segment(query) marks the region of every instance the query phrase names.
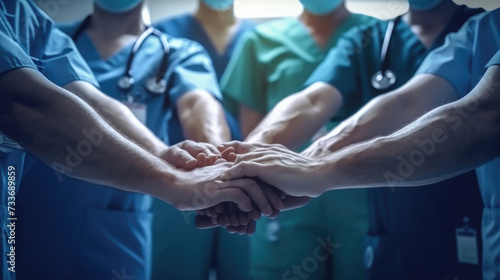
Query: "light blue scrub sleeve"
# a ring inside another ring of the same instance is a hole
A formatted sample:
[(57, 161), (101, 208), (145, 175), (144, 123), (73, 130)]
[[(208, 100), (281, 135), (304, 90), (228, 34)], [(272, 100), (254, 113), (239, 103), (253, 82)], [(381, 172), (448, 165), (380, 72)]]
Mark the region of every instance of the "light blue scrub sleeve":
[(42, 66), (43, 64), (42, 74), (55, 84), (61, 86), (74, 81), (86, 81), (97, 87), (99, 86), (91, 70), (78, 51), (71, 38), (55, 27), (51, 27), (42, 56)]
[(349, 100), (352, 95), (360, 92), (361, 90), (359, 84), (356, 80), (357, 74), (355, 73), (360, 73), (358, 58), (359, 58), (359, 51), (363, 49), (359, 41), (362, 38), (360, 28), (354, 27), (339, 39), (335, 47), (330, 50), (327, 56), (324, 60), (315, 70), (305, 82), (304, 87), (307, 87), (317, 82), (324, 82), (329, 84), (338, 89), (344, 98), (344, 100)]
[(491, 67), (489, 66), (500, 65), (500, 50), (499, 50), (488, 63), (486, 66), (486, 68)]
[(464, 96), (471, 90), (471, 75), (473, 55), (473, 45), (475, 40), (475, 36), (478, 23), (474, 20), (469, 20), (457, 33), (453, 33), (447, 36), (444, 44), (430, 53), (423, 62), (415, 75), (422, 74), (433, 74), (445, 79), (453, 85), (460, 98)]
[(176, 50), (176, 53), (172, 54), (175, 57), (173, 62), (175, 65), (169, 77), (170, 91), (171, 105), (175, 106), (182, 95), (190, 91), (198, 89), (205, 90), (207, 91), (220, 101), (222, 97), (213, 67), (208, 55), (204, 49), (199, 44), (191, 41), (189, 44)]
[(4, 73), (11, 70), (23, 67), (27, 67), (37, 69), (35, 65), (31, 59), (17, 42), (15, 42), (8, 31), (8, 28), (2, 14), (0, 20), (0, 74)]

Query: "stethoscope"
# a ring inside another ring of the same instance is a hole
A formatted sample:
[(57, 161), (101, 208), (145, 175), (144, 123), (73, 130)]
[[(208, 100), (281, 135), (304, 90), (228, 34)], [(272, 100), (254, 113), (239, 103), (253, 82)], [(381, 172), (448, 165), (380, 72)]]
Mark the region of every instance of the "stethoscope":
[(371, 83), (374, 88), (379, 90), (383, 90), (387, 89), (392, 86), (396, 83), (396, 74), (392, 70), (388, 69), (389, 60), (388, 56), (390, 44), (392, 39), (395, 27), (399, 21), (401, 17), (397, 17), (396, 19), (389, 21), (387, 29), (385, 35), (382, 47), (381, 56), (381, 69), (377, 72), (376, 72), (372, 78)]
[[(167, 88), (167, 82), (164, 77), (168, 67), (168, 63), (170, 47), (165, 35), (160, 31), (153, 27), (147, 26), (146, 30), (138, 37), (133, 46), (127, 61), (125, 73), (118, 81), (117, 85), (120, 90), (127, 93), (133, 86), (135, 82), (131, 68), (134, 58), (146, 39), (150, 36), (155, 36), (160, 40), (163, 50), (163, 56), (157, 74), (146, 81), (145, 87), (148, 92), (154, 95), (160, 95), (165, 93)], [(83, 32), (89, 27), (91, 20), (91, 16), (88, 15), (72, 36), (73, 41), (76, 41)]]

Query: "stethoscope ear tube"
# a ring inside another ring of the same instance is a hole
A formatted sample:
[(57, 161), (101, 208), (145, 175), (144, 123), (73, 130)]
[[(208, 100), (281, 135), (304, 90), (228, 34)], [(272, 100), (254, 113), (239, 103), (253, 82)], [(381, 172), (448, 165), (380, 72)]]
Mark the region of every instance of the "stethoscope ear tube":
[[(157, 37), (160, 41), (163, 49), (163, 54), (159, 69), (156, 75), (146, 81), (145, 87), (148, 92), (155, 95), (160, 95), (165, 93), (167, 89), (167, 82), (164, 78), (167, 72), (170, 48), (167, 38), (162, 32), (153, 27), (147, 26), (145, 31), (135, 41), (127, 61), (124, 75), (119, 79), (117, 85), (120, 90), (125, 91), (129, 91), (135, 82), (132, 71), (132, 66), (134, 58), (147, 38), (152, 35)], [(84, 20), (72, 36), (73, 41), (76, 41), (81, 35), (90, 25), (91, 19), (91, 14), (84, 19)]]
[(395, 26), (401, 18), (397, 17), (396, 19), (389, 21), (387, 29), (385, 35), (382, 47), (381, 54), (381, 67), (380, 71), (377, 71), (372, 78), (371, 83), (374, 88), (378, 90), (383, 90), (387, 89), (392, 86), (396, 83), (396, 74), (392, 71), (388, 69), (389, 59), (388, 60), (389, 49), (392, 37), (394, 33)]

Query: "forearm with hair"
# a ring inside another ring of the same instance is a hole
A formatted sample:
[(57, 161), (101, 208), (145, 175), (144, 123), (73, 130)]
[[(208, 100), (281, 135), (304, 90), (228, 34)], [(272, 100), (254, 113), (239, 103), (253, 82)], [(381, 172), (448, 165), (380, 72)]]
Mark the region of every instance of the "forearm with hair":
[(330, 165), (330, 178), (336, 185), (330, 185), (330, 189), (342, 188), (392, 186), (408, 186), (425, 185), (446, 179), (475, 168), (492, 160), (500, 155), (500, 147), (497, 143), (500, 139), (500, 112), (498, 108), (500, 101), (500, 74), (499, 67), (491, 67), (477, 87), (467, 96), (453, 103), (445, 105), (430, 112), (392, 135), (378, 138), (346, 148), (325, 158)]
[(163, 151), (167, 148), (167, 145), (160, 140), (146, 127), (142, 124), (124, 104), (100, 92), (93, 86), (85, 82), (77, 81), (64, 86), (64, 88), (68, 90), (81, 98), (91, 106), (110, 125), (129, 139), (143, 148), (155, 155), (160, 156)]
[(291, 95), (284, 99), (274, 107), (272, 111), (268, 113), (264, 120), (250, 133), (245, 142), (257, 143), (276, 144), (281, 144), (291, 149), (296, 149), (311, 139), (314, 135), (328, 120), (331, 116), (336, 114), (342, 105), (342, 97), (336, 89), (329, 85), (322, 83), (316, 83), (302, 91)]
[(198, 142), (210, 143), (216, 145), (230, 141), (231, 139), (230, 133), (223, 109), (220, 103), (212, 96), (208, 92), (199, 90), (194, 90), (183, 95), (178, 103), (178, 109), (179, 117), (184, 133), (185, 138)]
[(390, 134), (410, 123), (427, 112), (437, 107), (452, 101), (456, 100), (456, 93), (451, 85), (446, 81), (436, 76), (428, 75), (419, 75), (402, 87), (392, 92), (387, 93), (374, 98), (353, 115), (344, 121), (328, 134), (317, 141), (323, 149), (325, 155), (350, 145), (371, 139), (376, 137)]
[(143, 192), (166, 199), (164, 190), (173, 184), (175, 178), (174, 173), (169, 166), (159, 159), (128, 140), (114, 130), (86, 103), (69, 92), (52, 84), (36, 71), (29, 69), (23, 68), (0, 75), (0, 82), (3, 101), (0, 107), (0, 128), (6, 135), (19, 142), (23, 147), (48, 165), (53, 167), (67, 175), (100, 184), (113, 186), (128, 191)]

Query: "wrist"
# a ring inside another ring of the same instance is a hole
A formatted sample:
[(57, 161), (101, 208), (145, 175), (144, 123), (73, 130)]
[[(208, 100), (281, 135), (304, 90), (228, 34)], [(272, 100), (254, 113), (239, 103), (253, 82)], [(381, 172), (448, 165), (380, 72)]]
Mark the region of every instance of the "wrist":
[(160, 159), (151, 155), (149, 156), (150, 160), (145, 161), (139, 160), (131, 164), (129, 168), (127, 177), (134, 178), (129, 180), (134, 182), (135, 191), (147, 194), (174, 205), (179, 184), (180, 171), (176, 170)]

